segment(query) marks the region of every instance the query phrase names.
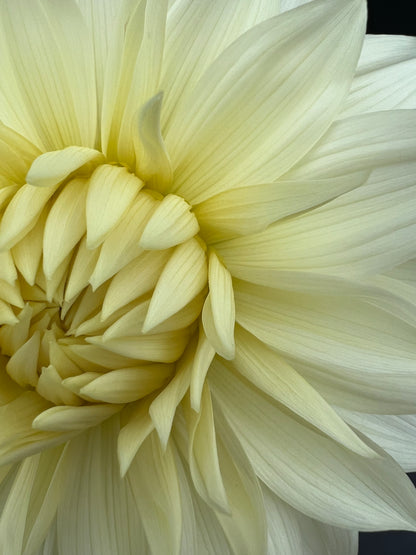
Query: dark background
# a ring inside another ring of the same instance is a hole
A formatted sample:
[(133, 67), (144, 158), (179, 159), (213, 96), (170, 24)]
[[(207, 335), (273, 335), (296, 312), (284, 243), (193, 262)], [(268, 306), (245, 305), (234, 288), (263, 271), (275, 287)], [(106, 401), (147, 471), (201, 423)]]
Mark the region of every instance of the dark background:
[[(416, 35), (416, 0), (368, 0), (368, 9), (369, 13), (367, 31), (368, 33), (377, 34), (397, 34)], [(359, 555), (416, 555), (416, 533), (402, 532), (383, 532), (381, 533), (364, 533), (360, 534), (360, 544)], [(410, 476), (416, 486), (416, 472)]]

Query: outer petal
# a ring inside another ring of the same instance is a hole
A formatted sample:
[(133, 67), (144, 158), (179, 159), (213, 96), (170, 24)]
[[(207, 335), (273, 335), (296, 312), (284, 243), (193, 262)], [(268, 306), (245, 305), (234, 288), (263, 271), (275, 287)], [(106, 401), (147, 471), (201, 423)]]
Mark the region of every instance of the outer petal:
[(209, 381), (212, 392), (242, 444), (259, 478), (280, 497), (300, 511), (312, 517), (332, 525), (365, 530), (390, 529), (405, 529), (416, 530), (416, 502), (413, 485), (396, 463), (386, 455), (371, 459), (354, 454), (299, 423), (284, 412), (272, 400), (229, 373), (218, 361), (214, 361), (210, 371)]
[(96, 133), (96, 105), (95, 76), (92, 53), (92, 46), (80, 12), (72, 0), (64, 2), (45, 2), (41, 0), (2, 1), (1, 8), (0, 50), (2, 54), (2, 73), (7, 76), (0, 86), (0, 94), (3, 98), (1, 119), (24, 134), (44, 150), (52, 150), (75, 144), (94, 148)]
[(58, 529), (57, 537), (60, 555), (92, 555), (110, 553), (114, 555), (133, 555), (147, 552), (147, 546), (136, 505), (126, 481), (120, 478), (116, 454), (116, 440), (119, 427), (117, 418), (84, 434), (70, 444), (67, 453), (70, 469), (68, 475), (68, 485), (62, 502), (59, 506), (57, 523)]
[(327, 525), (312, 519), (290, 507), (265, 486), (262, 487), (269, 527), (269, 555), (357, 555), (358, 545), (358, 532), (343, 529)]
[(203, 76), (187, 99), (186, 109), (179, 111), (170, 126), (166, 141), (175, 171), (173, 190), (193, 204), (227, 189), (275, 179), (284, 173), (306, 153), (327, 129), (350, 85), (360, 48), (365, 16), (365, 4), (359, 0), (338, 1), (319, 0), (301, 9), (289, 12), (260, 24), (235, 41), (213, 64)]
[(375, 415), (349, 411), (345, 409), (337, 409), (344, 419), (352, 426), (364, 434), (390, 454), (401, 466), (407, 472), (412, 472), (416, 470), (416, 415)]
[(177, 0), (168, 12), (166, 40), (163, 63), (163, 71), (161, 81), (161, 88), (165, 93), (164, 117), (167, 127), (175, 109), (185, 102), (185, 97), (190, 91), (207, 68), (226, 47), (251, 27), (262, 21), (278, 14), (279, 10), (279, 0), (229, 0), (225, 2), (221, 0), (202, 1), (186, 0)]
[(415, 355), (414, 328), (385, 312), (361, 300), (326, 296), (318, 296), (276, 291), (237, 281), (235, 289), (237, 321), (262, 341), (289, 358), (293, 366), (332, 403), (353, 409), (372, 412), (408, 414), (416, 411)]
[(344, 117), (365, 112), (403, 108), (416, 108), (416, 38), (400, 36), (375, 36), (367, 35), (365, 39), (356, 74), (352, 83), (351, 89), (339, 117)]

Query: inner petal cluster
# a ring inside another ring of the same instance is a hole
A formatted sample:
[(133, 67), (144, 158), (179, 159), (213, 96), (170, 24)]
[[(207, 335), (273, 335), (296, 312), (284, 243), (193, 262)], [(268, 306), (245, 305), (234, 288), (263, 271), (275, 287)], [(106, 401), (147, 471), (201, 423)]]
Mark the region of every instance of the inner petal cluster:
[[(106, 163), (100, 158), (81, 165), (61, 179), (63, 171), (56, 171), (34, 184), (24, 183), (13, 196), (3, 214), (0, 235), (2, 246), (2, 295), (0, 339), (3, 365), (10, 379), (21, 388), (34, 391), (53, 406), (87, 409), (99, 420), (121, 409), (123, 405), (162, 391), (175, 375), (175, 365), (197, 332), (199, 318), (208, 293), (207, 247), (198, 235), (199, 227), (190, 205), (183, 199), (173, 194), (164, 195), (147, 187), (145, 183), (125, 167)], [(66, 429), (77, 426), (73, 410), (62, 414)]]

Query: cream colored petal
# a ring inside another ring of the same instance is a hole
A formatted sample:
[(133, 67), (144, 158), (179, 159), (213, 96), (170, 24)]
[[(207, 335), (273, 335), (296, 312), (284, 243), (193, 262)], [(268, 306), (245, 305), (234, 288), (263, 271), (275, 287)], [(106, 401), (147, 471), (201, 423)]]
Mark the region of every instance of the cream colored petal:
[(190, 385), (190, 402), (193, 410), (199, 412), (203, 388), (208, 370), (213, 359), (216, 353), (214, 348), (208, 340), (204, 331), (203, 326), (199, 326), (199, 335), (193, 362)]
[[(137, 361), (105, 350), (97, 345), (84, 345), (75, 343), (64, 347), (64, 352), (82, 368), (89, 371), (98, 371), (102, 372), (105, 369), (115, 370), (115, 369), (136, 365)], [(89, 362), (92, 368), (89, 368)]]
[(163, 269), (172, 254), (171, 250), (164, 251), (146, 252), (139, 256), (118, 272), (116, 276), (112, 279), (102, 306), (102, 316), (105, 320), (118, 309), (122, 307), (153, 289), (157, 283)]
[(27, 173), (34, 159), (42, 153), (31, 142), (11, 128), (0, 122), (0, 176), (4, 177), (13, 182), (20, 184), (24, 182)]
[(152, 554), (157, 555), (164, 555), (168, 553), (172, 555), (178, 555), (180, 551), (182, 530), (182, 512), (179, 486), (175, 460), (175, 454), (170, 443), (163, 452), (156, 433), (152, 433), (143, 443), (132, 463), (126, 477), (131, 488), (146, 534)]
[(208, 242), (216, 242), (242, 235), (248, 235), (264, 230), (272, 223), (283, 218), (310, 208), (332, 199), (364, 183), (368, 176), (368, 172), (362, 171), (346, 176), (340, 176), (335, 178), (319, 179), (308, 178), (290, 181), (280, 180), (274, 183), (261, 184), (229, 190), (210, 198), (196, 206), (194, 210), (202, 231), (204, 239)]
[(115, 227), (131, 205), (134, 199), (144, 184), (134, 175), (128, 172), (126, 168), (108, 165), (102, 165), (92, 174), (89, 183), (86, 205), (87, 231), (87, 248), (95, 248), (103, 241), (108, 233)]
[(16, 2), (4, 2), (1, 8), (1, 32), (0, 49), (2, 53), (3, 67), (7, 75), (7, 86), (3, 85), (0, 90), (11, 117), (33, 142), (47, 151), (75, 144), (90, 147), (94, 146), (96, 134), (96, 117), (95, 80), (93, 61), (92, 45), (80, 12), (74, 2), (66, 2), (62, 5), (51, 3), (46, 8), (41, 1), (20, 0)]
[(299, 7), (311, 1), (312, 0), (280, 0), (280, 8), (281, 12), (283, 12), (291, 10)]
[(40, 342), (40, 332), (37, 331), (11, 356), (7, 364), (6, 369), (8, 373), (17, 383), (23, 387), (29, 386), (36, 387), (39, 377), (37, 371)]
[(249, 0), (229, 0), (225, 2), (218, 0), (207, 2), (195, 2), (191, 0), (180, 0), (175, 2), (168, 12), (167, 27), (162, 76), (160, 88), (165, 92), (163, 116), (167, 126), (173, 113), (182, 105), (187, 105), (187, 95), (204, 72), (215, 59), (225, 48), (246, 31), (256, 24), (279, 13), (279, 0), (264, 0), (253, 2)]
[(83, 166), (90, 165), (97, 165), (104, 162), (105, 159), (102, 153), (91, 148), (76, 146), (69, 146), (63, 149), (48, 152), (36, 158), (28, 172), (26, 178), (28, 184), (39, 187), (51, 187), (60, 183), (72, 173), (78, 170), (82, 170)]
[(368, 35), (365, 39), (357, 69), (350, 91), (339, 117), (344, 117), (365, 112), (384, 110), (416, 108), (416, 37), (394, 36), (386, 36)]
[(86, 179), (73, 179), (65, 186), (52, 206), (46, 221), (43, 239), (43, 267), (46, 278), (50, 278), (64, 259), (71, 251), (82, 237), (86, 230), (86, 220), (85, 205), (88, 189), (88, 183)]
[(170, 382), (155, 399), (150, 406), (149, 413), (156, 429), (161, 443), (164, 449), (167, 445), (177, 407), (183, 398), (189, 387), (196, 345), (196, 341), (194, 338), (186, 349), (182, 357), (178, 362), (176, 368), (176, 373)]
[(4, 280), (8, 284), (12, 285), (16, 282), (17, 276), (16, 268), (12, 257), (9, 251), (2, 251), (0, 254), (0, 279)]
[(8, 357), (0, 355), (0, 406), (6, 405), (21, 395), (19, 394), (23, 393), (23, 389), (19, 387), (15, 381), (11, 379), (6, 371), (6, 366), (8, 361)]
[(40, 431), (32, 428), (32, 421), (43, 411), (49, 408), (51, 404), (40, 397), (37, 393), (30, 391), (26, 391), (9, 403), (0, 407), (0, 416), (1, 420), (4, 424), (1, 429), (0, 436), (0, 456), (1, 464), (6, 464), (21, 460), (49, 447), (63, 443), (73, 436), (73, 433), (61, 433)]
[(374, 413), (407, 414), (415, 411), (415, 372), (414, 359), (416, 352), (413, 327), (365, 301), (351, 297), (319, 296), (285, 292), (240, 283), (235, 289), (237, 321), (259, 339), (275, 349), (332, 404)]
[(267, 526), (263, 500), (258, 479), (254, 468), (251, 464), (237, 436), (230, 427), (217, 403), (214, 407), (217, 430), (217, 439), (220, 467), (229, 504), (231, 511), (231, 515), (216, 512), (217, 518), (231, 547), (232, 553), (266, 553), (267, 539)]
[(149, 414), (149, 407), (154, 398), (154, 394), (144, 399), (129, 405), (125, 408), (121, 415), (121, 419), (122, 426), (118, 435), (117, 446), (117, 452), (120, 469), (120, 476), (124, 478), (134, 458), (143, 442), (154, 429), (154, 425)]
[(24, 303), (18, 281), (13, 284), (13, 285), (2, 280), (0, 280), (0, 299), (16, 307), (20, 308), (24, 308)]
[(43, 237), (45, 225), (49, 209), (45, 208), (34, 226), (24, 238), (13, 247), (12, 251), (13, 259), (17, 268), (29, 285), (34, 285), (37, 273), (42, 256), (43, 250)]
[(172, 169), (168, 153), (165, 147), (160, 128), (160, 114), (162, 103), (163, 94), (159, 93), (148, 101), (140, 110), (137, 119), (137, 125), (133, 132), (133, 138), (136, 162), (136, 174), (147, 183), (149, 187), (164, 193), (167, 192), (172, 181)]
[(345, 423), (325, 400), (281, 357), (244, 330), (238, 327), (236, 331), (236, 356), (232, 366), (253, 384), (274, 399), (345, 447), (362, 456), (373, 457), (377, 456)]
[(218, 354), (227, 359), (233, 359), (235, 352), (234, 332), (235, 316), (235, 308), (233, 287), (231, 275), (227, 269), (220, 261), (215, 253), (211, 251), (209, 259), (208, 280), (209, 288), (209, 292), (204, 305), (202, 313), (202, 320), (205, 332), (208, 339)]
[(100, 404), (88, 406), (55, 406), (44, 411), (33, 420), (32, 427), (37, 430), (63, 432), (84, 430), (90, 427), (95, 426), (121, 410), (121, 406), (108, 404), (101, 405)]
[(13, 325), (18, 322), (18, 318), (17, 318), (9, 304), (0, 299), (0, 321), (1, 325)]
[(12, 356), (29, 338), (29, 332), (33, 310), (27, 302), (23, 309), (17, 314), (19, 322), (12, 326), (3, 326), (0, 329), (0, 342), (2, 349), (2, 354)]
[(7, 207), (2, 217), (0, 225), (0, 248), (3, 249), (12, 247), (29, 232), (33, 229), (41, 213), (50, 198), (55, 192), (60, 185), (56, 185), (51, 187), (39, 188), (25, 183), (16, 193)]
[(97, 262), (100, 253), (99, 249), (88, 249), (86, 242), (86, 237), (84, 237), (79, 245), (67, 282), (65, 290), (65, 300), (70, 301), (84, 289), (88, 285), (89, 280)]
[(197, 492), (211, 508), (229, 514), (231, 513), (221, 473), (218, 455), (213, 411), (210, 392), (207, 384), (205, 384), (202, 392), (201, 405), (198, 413), (193, 410), (189, 403), (189, 398), (182, 403), (186, 420), (188, 425), (189, 442), (188, 447), (188, 460), (193, 483)]
[(149, 194), (145, 192), (140, 192), (130, 208), (118, 224), (107, 237), (102, 244), (98, 261), (89, 280), (93, 287), (96, 288), (141, 254), (143, 253), (143, 249), (139, 245), (139, 241), (146, 223), (150, 217), (156, 204), (155, 199)]
[(199, 229), (199, 225), (197, 219), (191, 210), (191, 206), (183, 199), (175, 195), (169, 194), (157, 205), (145, 227), (140, 239), (139, 243), (142, 248), (148, 250), (161, 250), (175, 246), (188, 240), (198, 233)]
[(63, 498), (67, 482), (67, 478), (70, 462), (65, 455), (65, 448), (58, 447), (40, 454), (36, 474), (31, 491), (30, 500), (27, 512), (25, 527), (23, 555), (31, 555), (40, 547), (52, 524), (59, 504)]
[(413, 472), (416, 468), (416, 443), (415, 439), (416, 433), (416, 415), (377, 415), (360, 413), (338, 408), (337, 410), (346, 421), (352, 426), (364, 434), (392, 456), (406, 472)]
[(78, 406), (83, 404), (81, 399), (68, 390), (62, 383), (62, 379), (56, 368), (52, 365), (42, 368), (36, 387), (36, 391), (44, 398), (57, 405), (65, 405)]
[(64, 555), (93, 555), (99, 554), (124, 555), (133, 555), (149, 552), (137, 507), (128, 483), (120, 478), (116, 453), (119, 424), (117, 416), (83, 434), (70, 443), (66, 455), (69, 466), (67, 487), (62, 502), (58, 505), (57, 524), (57, 539), (58, 547), (55, 552)]
[(144, 360), (167, 363), (175, 362), (183, 353), (186, 347), (189, 337), (189, 330), (175, 330), (163, 333), (151, 335), (145, 335), (138, 337), (124, 337), (104, 340), (99, 336), (86, 338), (87, 342), (92, 344), (101, 346), (104, 350), (109, 351), (123, 356), (140, 360)]
[[(159, 86), (164, 46), (167, 11), (167, 0), (147, 0), (145, 4), (145, 11), (143, 25), (143, 34), (137, 58), (133, 60), (134, 66), (132, 73), (132, 77), (129, 88), (125, 90), (125, 96), (117, 99), (122, 105), (122, 113), (120, 119), (117, 123), (118, 145), (118, 156), (121, 161), (134, 167), (135, 152), (132, 137), (132, 127), (134, 123), (134, 116), (148, 99), (154, 97), (159, 90)], [(121, 78), (126, 77), (122, 74)]]
[[(371, 459), (357, 455), (299, 423), (286, 414), (268, 397), (261, 394), (232, 375), (217, 360), (210, 370), (210, 387), (243, 446), (259, 478), (280, 497), (301, 512), (332, 525), (364, 530), (403, 529), (416, 530), (414, 486), (397, 464), (386, 456)], [(377, 450), (373, 443), (372, 448)]]
[(358, 547), (358, 532), (328, 525), (308, 517), (289, 506), (264, 485), (262, 489), (268, 520), (269, 541), (268, 550), (269, 555), (279, 555), (283, 553), (290, 555), (297, 555), (301, 553), (305, 555), (357, 555)]
[(0, 550), (4, 553), (22, 553), (24, 538), (25, 523), (32, 490), (36, 477), (39, 460), (39, 455), (34, 456), (26, 459), (20, 466), (1, 515), (0, 522)]
[(343, 1), (324, 0), (266, 21), (246, 33), (231, 45), (209, 68), (196, 85), (183, 110), (178, 111), (166, 137), (166, 143), (175, 169), (175, 181), (171, 191), (180, 195), (193, 205), (225, 190), (274, 180), (290, 169), (313, 145), (327, 129), (335, 115), (350, 85), (364, 35), (365, 5), (361, 0)]
[(143, 332), (148, 331), (177, 312), (187, 304), (203, 289), (207, 281), (207, 267), (205, 251), (197, 239), (193, 238), (176, 247), (168, 262), (161, 273), (152, 296), (149, 308), (143, 327)]
[(104, 374), (89, 383), (82, 388), (80, 393), (101, 402), (110, 403), (129, 403), (135, 401), (144, 397), (156, 390), (164, 386), (172, 375), (173, 366), (166, 364), (152, 364), (115, 370)]
[(264, 285), (279, 287), (280, 272), (284, 281), (286, 272), (306, 272), (359, 279), (387, 270), (415, 256), (415, 246), (416, 228), (414, 219), (415, 201), (415, 190), (414, 179), (415, 163), (405, 163), (399, 166), (394, 165), (374, 171), (365, 185), (343, 195), (317, 209), (272, 225), (266, 230), (257, 234), (218, 243), (216, 249), (233, 276)]

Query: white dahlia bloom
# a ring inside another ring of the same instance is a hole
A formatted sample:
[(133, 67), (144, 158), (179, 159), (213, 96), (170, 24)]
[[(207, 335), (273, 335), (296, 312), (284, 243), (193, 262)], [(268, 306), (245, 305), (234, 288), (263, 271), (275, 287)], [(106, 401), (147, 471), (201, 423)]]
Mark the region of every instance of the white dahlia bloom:
[(416, 469), (416, 56), (415, 38), (365, 37), (366, 5), (362, 0), (0, 0), (0, 553), (4, 555), (324, 555), (355, 555), (359, 530), (416, 529), (416, 494), (404, 471)]

